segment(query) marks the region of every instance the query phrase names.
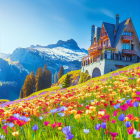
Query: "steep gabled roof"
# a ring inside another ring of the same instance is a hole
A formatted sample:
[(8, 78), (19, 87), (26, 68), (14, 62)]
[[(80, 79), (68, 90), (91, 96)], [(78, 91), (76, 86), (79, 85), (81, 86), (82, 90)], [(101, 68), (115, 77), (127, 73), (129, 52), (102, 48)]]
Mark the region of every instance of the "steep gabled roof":
[(116, 47), (117, 43), (118, 43), (123, 31), (128, 24), (130, 19), (131, 18), (129, 18), (125, 20), (120, 23), (119, 24), (118, 28), (116, 32), (116, 36), (113, 43), (112, 47)]
[(114, 38), (114, 34), (115, 24), (107, 23), (108, 22), (103, 22), (104, 27), (110, 40), (111, 47), (113, 44)]
[(116, 37), (114, 34), (115, 24), (107, 23), (108, 22), (103, 22), (103, 24), (101, 24), (105, 26), (104, 27), (110, 40), (111, 47), (114, 47), (115, 48), (119, 41), (123, 31), (129, 23), (129, 21), (132, 19), (130, 18), (129, 18), (125, 20), (120, 23), (119, 24), (118, 28), (116, 32)]

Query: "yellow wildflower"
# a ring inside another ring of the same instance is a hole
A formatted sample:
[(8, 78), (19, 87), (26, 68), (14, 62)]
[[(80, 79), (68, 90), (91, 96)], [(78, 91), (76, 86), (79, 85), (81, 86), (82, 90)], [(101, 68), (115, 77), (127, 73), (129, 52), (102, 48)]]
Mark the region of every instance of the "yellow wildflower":
[(19, 135), (19, 131), (15, 132), (13, 132), (12, 135), (14, 136), (18, 136)]
[(101, 116), (105, 115), (105, 111), (100, 111), (99, 110), (98, 115), (103, 115)]
[(80, 119), (82, 117), (80, 116), (82, 115), (78, 114), (73, 117), (76, 119)]
[(62, 128), (63, 127), (58, 127), (58, 130), (61, 130)]

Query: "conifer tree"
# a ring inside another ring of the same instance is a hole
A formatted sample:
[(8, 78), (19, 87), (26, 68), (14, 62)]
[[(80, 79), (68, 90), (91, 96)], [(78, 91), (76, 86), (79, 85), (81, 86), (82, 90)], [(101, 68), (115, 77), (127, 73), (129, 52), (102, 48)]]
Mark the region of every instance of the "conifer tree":
[(64, 73), (64, 69), (63, 66), (61, 66), (59, 71), (58, 74), (58, 79), (60, 79)]
[(71, 75), (67, 74), (65, 79), (62, 85), (62, 88), (65, 88), (70, 86), (70, 76)]
[(46, 62), (43, 68), (43, 72), (47, 70), (47, 65)]
[(30, 75), (27, 75), (25, 81), (24, 80), (23, 91), (23, 98), (24, 98), (32, 94), (32, 83)]
[(23, 98), (23, 86), (20, 91), (20, 98)]
[(58, 81), (58, 76), (57, 72), (55, 72), (54, 77), (54, 83), (55, 85)]
[(35, 86), (35, 77), (33, 71), (31, 71), (31, 75), (29, 76), (31, 76), (32, 86), (32, 92), (34, 92)]
[(35, 85), (36, 91), (42, 90), (41, 89), (43, 85), (41, 84), (43, 84), (42, 79), (42, 73), (43, 75), (42, 68), (40, 66), (37, 70), (35, 80), (36, 84)]

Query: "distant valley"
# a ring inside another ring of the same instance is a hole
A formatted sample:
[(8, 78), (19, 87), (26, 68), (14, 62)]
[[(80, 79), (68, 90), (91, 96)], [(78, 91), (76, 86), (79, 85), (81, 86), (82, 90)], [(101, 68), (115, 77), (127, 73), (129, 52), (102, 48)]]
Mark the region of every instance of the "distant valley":
[[(33, 69), (34, 74), (35, 74), (38, 67), (43, 67), (46, 62), (47, 66), (47, 67), (50, 71), (51, 70), (53, 76), (57, 70), (57, 72), (58, 72), (61, 65), (63, 65), (65, 72), (63, 73), (71, 72), (69, 71), (81, 69), (81, 59), (88, 54), (88, 51), (85, 49), (80, 49), (77, 44), (73, 39), (72, 39), (65, 41), (59, 40), (56, 44), (52, 44), (47, 46), (35, 45), (37, 46), (31, 45), (30, 47), (24, 48), (18, 48), (14, 50), (12, 54), (6, 54), (0, 53), (0, 68), (1, 70), (3, 66), (2, 62), (6, 64), (3, 64), (8, 66), (4, 69), (6, 70), (5, 72), (2, 70), (0, 72), (1, 75), (0, 80), (2, 82), (7, 82), (7, 81), (11, 82), (15, 82), (15, 79), (6, 79), (6, 76), (8, 73), (8, 69), (12, 69), (10, 70), (12, 71), (11, 76), (12, 77), (17, 74), (17, 77), (22, 80), (17, 80), (18, 86), (19, 87), (15, 94), (18, 96), (13, 98), (12, 100), (19, 98), (19, 96), (20, 90), (23, 84), (27, 74), (31, 74), (30, 73)], [(1, 90), (0, 95), (0, 99), (5, 98), (3, 97), (3, 93)], [(7, 99), (11, 100), (11, 96), (11, 95)], [(15, 72), (11, 70), (16, 68)], [(52, 83), (54, 79), (52, 75)], [(19, 75), (17, 71), (19, 71), (19, 72), (21, 75)], [(12, 93), (7, 93), (7, 95), (8, 95)], [(24, 76), (22, 76), (23, 73)], [(4, 75), (6, 75), (5, 76), (1, 76)], [(19, 77), (21, 76), (22, 78)]]

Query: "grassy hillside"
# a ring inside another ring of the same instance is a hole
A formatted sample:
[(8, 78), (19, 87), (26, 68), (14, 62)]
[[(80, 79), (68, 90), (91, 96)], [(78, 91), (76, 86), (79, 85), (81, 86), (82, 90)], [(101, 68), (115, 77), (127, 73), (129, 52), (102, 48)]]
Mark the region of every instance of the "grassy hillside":
[[(109, 73), (99, 77), (93, 78), (86, 82), (78, 85), (63, 89), (54, 89), (57, 87), (54, 87), (34, 93), (33, 95), (25, 99), (18, 100), (10, 103), (4, 106), (4, 105), (0, 107), (0, 126), (1, 124), (0, 130), (1, 134), (7, 139), (17, 139), (24, 140), (22, 139), (42, 140), (46, 139), (55, 140), (62, 140), (66, 139), (79, 140), (91, 140), (95, 139), (102, 140), (130, 140), (140, 138), (139, 134), (140, 134), (140, 82), (140, 62)], [(4, 125), (4, 119), (6, 124)]]
[[(68, 73), (66, 73), (70, 75), (70, 79), (72, 84), (74, 85), (78, 83), (76, 81), (80, 75), (81, 69), (79, 70), (72, 71)], [(59, 85), (60, 86), (62, 84), (66, 77), (66, 74), (62, 76), (54, 86), (58, 86)]]

